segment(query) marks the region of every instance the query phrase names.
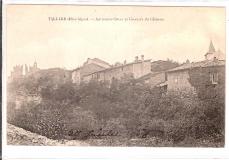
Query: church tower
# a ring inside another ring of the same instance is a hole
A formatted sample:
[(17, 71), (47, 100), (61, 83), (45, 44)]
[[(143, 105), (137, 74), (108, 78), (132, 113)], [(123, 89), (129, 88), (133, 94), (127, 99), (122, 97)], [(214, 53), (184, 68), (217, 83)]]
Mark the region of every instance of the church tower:
[(211, 39), (209, 47), (209, 51), (207, 52), (211, 53), (214, 53), (215, 51), (214, 45), (213, 44)]
[(33, 67), (35, 69), (37, 69), (37, 62), (35, 60)]
[(208, 52), (205, 54), (205, 60), (212, 60), (216, 57), (214, 57), (215, 55), (215, 51), (216, 53), (215, 48), (213, 44), (213, 43), (211, 39)]

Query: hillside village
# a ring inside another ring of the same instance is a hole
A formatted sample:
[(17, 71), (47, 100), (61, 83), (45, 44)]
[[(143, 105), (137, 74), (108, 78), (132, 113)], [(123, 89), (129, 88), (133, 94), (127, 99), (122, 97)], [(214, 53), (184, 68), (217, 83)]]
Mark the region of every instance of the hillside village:
[[(197, 62), (191, 62), (188, 60), (184, 63), (180, 65), (178, 63), (170, 61), (155, 61), (151, 62), (151, 59), (146, 59), (143, 54), (141, 57), (136, 56), (133, 62), (127, 63), (125, 59), (123, 63), (117, 63), (112, 65), (98, 58), (88, 58), (86, 62), (84, 62), (82, 66), (77, 68), (73, 70), (67, 70), (58, 68), (54, 68), (43, 70), (38, 68), (36, 61), (33, 66), (22, 65), (18, 65), (14, 67), (10, 77), (9, 76), (9, 81), (16, 79), (25, 77), (32, 74), (39, 76), (41, 72), (52, 73), (54, 77), (60, 81), (67, 82), (65, 81), (70, 81), (75, 84), (78, 85), (82, 83), (87, 83), (93, 80), (104, 82), (111, 84), (112, 80), (120, 80), (124, 78), (133, 78), (136, 82), (140, 84), (142, 83), (147, 84), (151, 87), (157, 87), (161, 88), (165, 91), (170, 90), (182, 91), (189, 90), (193, 90), (193, 87), (190, 85), (188, 71), (193, 70), (200, 68), (210, 69), (209, 73), (209, 79), (211, 84), (215, 85), (221, 83), (218, 81), (222, 79), (218, 76), (225, 75), (218, 72), (225, 73), (225, 55), (219, 49), (217, 52), (211, 40), (208, 51), (204, 54), (204, 60)], [(57, 74), (61, 72), (64, 74)]]
[[(117, 146), (130, 146), (134, 145), (143, 146), (203, 146), (220, 147), (224, 146), (225, 122), (225, 56), (219, 49), (217, 52), (212, 42), (211, 42), (205, 54), (203, 52), (204, 61), (192, 62), (188, 60), (184, 64), (179, 64), (171, 60), (163, 61), (162, 60), (152, 61), (141, 54), (140, 59), (137, 55), (132, 63), (125, 61), (112, 65), (98, 58), (88, 58), (86, 62), (80, 67), (73, 70), (69, 70), (58, 68), (40, 69), (35, 61), (34, 66), (19, 65), (15, 66), (8, 81), (7, 92), (7, 121), (9, 124), (8, 144), (32, 144), (37, 145), (37, 136), (42, 135), (42, 139), (49, 138), (50, 143), (46, 145), (59, 144), (57, 140), (63, 140), (64, 144), (69, 145), (76, 145), (80, 143), (89, 142), (88, 145)], [(27, 135), (27, 130), (30, 136), (25, 136), (18, 142), (18, 134), (17, 130), (21, 130), (22, 133)]]
[[(94, 5), (90, 4), (66, 5), (51, 5), (15, 5), (7, 3), (4, 10), (6, 15), (4, 55), (5, 65), (5, 81), (3, 102), (4, 116), (4, 139), (10, 149), (22, 148), (17, 146), (59, 146), (148, 147), (146, 156), (153, 157), (154, 147), (209, 147), (226, 148), (227, 140), (226, 89), (226, 31), (226, 12), (228, 8), (221, 4), (186, 6), (177, 5), (167, 6), (155, 6), (147, 3), (132, 5)], [(7, 150), (7, 156), (14, 158), (16, 153), (11, 154)], [(33, 154), (23, 156), (19, 149), (18, 156), (27, 157)], [(179, 157), (186, 157), (186, 153), (181, 153)], [(163, 153), (158, 152), (158, 156), (163, 157)], [(140, 157), (142, 153), (135, 153)], [(198, 157), (195, 153), (191, 157)], [(219, 155), (214, 153), (212, 157)]]

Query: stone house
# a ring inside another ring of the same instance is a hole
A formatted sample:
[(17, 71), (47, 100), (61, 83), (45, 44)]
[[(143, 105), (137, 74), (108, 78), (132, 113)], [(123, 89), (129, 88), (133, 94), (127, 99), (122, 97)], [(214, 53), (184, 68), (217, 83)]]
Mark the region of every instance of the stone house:
[(36, 60), (33, 65), (34, 66), (27, 66), (27, 64), (23, 65), (17, 65), (13, 67), (13, 71), (11, 71), (11, 74), (8, 80), (9, 80), (9, 82), (13, 80), (15, 80), (25, 77), (23, 76), (27, 76), (40, 70), (37, 65), (37, 64)]
[(187, 62), (184, 64), (171, 70), (167, 71), (167, 80), (166, 84), (169, 91), (173, 90), (178, 91), (193, 91), (194, 89), (189, 80), (190, 80), (190, 71), (198, 70), (200, 72), (199, 75), (200, 76), (207, 72), (208, 76), (205, 78), (208, 78), (209, 83), (214, 85), (222, 83), (219, 81), (224, 79), (221, 77), (225, 75), (225, 59), (222, 58), (226, 56), (224, 55), (220, 52), (220, 55), (218, 51), (216, 52), (212, 42), (211, 40), (208, 52), (205, 55), (205, 59), (204, 61), (189, 63), (191, 62)]
[(208, 60), (203, 61), (194, 63), (185, 64), (181, 66), (168, 71), (167, 72), (167, 82), (166, 84), (169, 91), (173, 90), (176, 91), (187, 91), (194, 90), (193, 86), (191, 85), (189, 80), (190, 78), (190, 71), (197, 70), (201, 68), (199, 71), (206, 73), (206, 71), (209, 76), (206, 78), (209, 78), (209, 83), (213, 84), (218, 84), (221, 79), (219, 76), (223, 74), (220, 73), (224, 73), (225, 69), (225, 61), (216, 59), (212, 61)]
[(143, 83), (148, 85), (152, 88), (156, 86), (159, 86), (166, 81), (167, 81), (167, 77), (166, 72), (152, 72), (148, 74), (142, 77), (141, 77), (134, 82), (139, 83)]
[(82, 67), (77, 68), (72, 71), (72, 82), (78, 84), (80, 84), (83, 79), (84, 76), (92, 73), (106, 69), (112, 67), (109, 65), (110, 64), (106, 62), (97, 58), (93, 58), (93, 59), (88, 58), (86, 62), (84, 63)]
[(144, 56), (142, 54), (141, 59), (140, 61), (136, 55), (135, 60), (135, 61), (130, 63), (126, 63), (126, 61), (124, 61), (124, 64), (118, 64), (115, 66), (102, 70), (98, 71), (85, 75), (84, 74), (83, 81), (88, 82), (91, 80), (97, 80), (99, 81), (111, 83), (112, 79), (117, 79), (119, 80), (126, 76), (128, 77), (132, 77), (135, 79), (139, 78), (150, 73), (151, 71), (151, 61), (150, 59), (146, 60), (144, 60)]
[(206, 81), (211, 85), (218, 85), (224, 83), (225, 69), (225, 61), (223, 60), (218, 60), (216, 59), (212, 61), (208, 60), (192, 63), (186, 63), (180, 66), (170, 70), (163, 72), (155, 72), (157, 73), (152, 72), (138, 79), (136, 79), (136, 83), (149, 85), (150, 88), (156, 87), (160, 88), (163, 92), (171, 91), (186, 92), (193, 92), (195, 88), (191, 85), (190, 80), (190, 72), (193, 71), (199, 72), (198, 74), (200, 77), (205, 74), (207, 74), (207, 80), (204, 81)]
[(205, 55), (205, 60), (191, 63), (188, 61), (184, 64), (169, 70), (160, 72), (152, 72), (140, 78), (135, 82), (140, 83), (148, 84), (151, 88), (155, 87), (159, 87), (160, 88), (164, 91), (180, 91), (185, 92), (194, 91), (194, 87), (191, 85), (190, 80), (190, 72), (193, 71), (200, 72), (198, 76), (201, 77), (207, 74), (207, 77), (205, 77), (210, 85), (216, 85), (221, 84), (224, 82), (225, 70), (225, 60), (224, 57), (226, 56), (221, 53), (223, 52), (215, 51), (213, 44), (211, 40), (208, 52)]

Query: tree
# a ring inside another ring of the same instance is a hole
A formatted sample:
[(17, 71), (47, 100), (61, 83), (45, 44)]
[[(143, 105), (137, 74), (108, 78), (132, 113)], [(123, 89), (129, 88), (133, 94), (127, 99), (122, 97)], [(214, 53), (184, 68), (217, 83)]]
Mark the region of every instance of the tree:
[[(203, 133), (203, 135), (213, 136), (220, 135), (221, 139), (222, 140), (224, 136), (225, 116), (225, 67), (208, 67), (206, 68), (196, 68), (189, 71), (189, 75), (190, 79), (189, 80), (190, 84), (194, 87), (201, 103), (200, 104), (202, 109), (203, 115), (200, 117), (198, 125), (196, 128), (198, 133)], [(217, 83), (212, 83), (210, 76), (213, 73), (217, 73), (218, 77), (218, 79)]]

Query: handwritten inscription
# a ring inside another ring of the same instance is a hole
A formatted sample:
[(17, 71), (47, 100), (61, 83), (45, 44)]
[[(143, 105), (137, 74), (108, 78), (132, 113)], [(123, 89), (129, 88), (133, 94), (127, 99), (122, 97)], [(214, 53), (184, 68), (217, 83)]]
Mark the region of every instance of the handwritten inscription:
[(79, 136), (80, 134), (84, 134), (84, 136), (91, 137), (95, 137), (110, 136), (118, 136), (118, 132), (111, 130), (100, 130), (102, 129), (98, 130), (100, 131), (90, 130), (86, 132), (81, 130), (70, 130), (68, 133), (69, 136)]

